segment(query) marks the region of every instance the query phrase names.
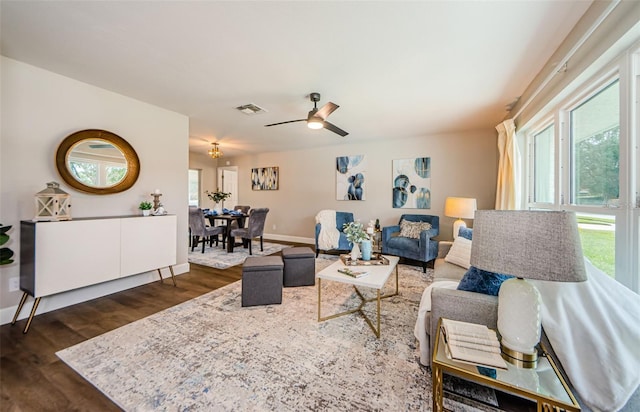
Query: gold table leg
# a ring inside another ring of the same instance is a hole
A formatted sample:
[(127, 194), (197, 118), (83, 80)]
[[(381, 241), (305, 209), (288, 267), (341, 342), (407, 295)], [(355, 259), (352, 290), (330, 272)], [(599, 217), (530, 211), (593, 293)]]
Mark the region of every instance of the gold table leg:
[[(364, 296), (354, 284), (353, 286), (355, 291), (361, 301), (359, 306), (357, 308), (323, 317), (321, 314), (321, 279), (318, 277), (318, 322), (324, 321), (335, 318), (359, 312), (371, 329), (377, 338), (380, 338), (381, 332), (381, 300), (387, 298), (395, 296), (399, 294), (399, 289), (398, 268), (396, 264), (396, 288), (394, 293), (383, 295), (381, 295), (381, 289), (376, 289), (377, 293), (375, 298), (366, 299)], [(376, 301), (376, 327), (373, 323), (363, 310), (364, 304), (375, 301)]]
[(433, 392), (432, 396), (433, 410), (435, 412), (440, 412), (444, 411), (443, 402), (443, 373), (441, 369), (433, 363), (432, 368), (432, 386)]
[(35, 299), (34, 304), (31, 311), (24, 330), (22, 331), (25, 335), (28, 331), (41, 299), (41, 297), (39, 297)]
[(20, 313), (25, 303), (28, 296), (28, 294), (27, 292), (23, 292), (23, 294), (16, 311), (12, 321), (10, 325), (14, 325), (15, 324)]
[[(25, 335), (29, 329), (36, 311), (42, 297), (37, 297), (39, 298), (35, 298), (34, 303), (29, 316), (23, 332)], [(25, 291), (20, 301), (15, 314), (11, 323), (11, 326), (15, 324), (20, 313), (23, 308), (26, 301), (28, 295)]]

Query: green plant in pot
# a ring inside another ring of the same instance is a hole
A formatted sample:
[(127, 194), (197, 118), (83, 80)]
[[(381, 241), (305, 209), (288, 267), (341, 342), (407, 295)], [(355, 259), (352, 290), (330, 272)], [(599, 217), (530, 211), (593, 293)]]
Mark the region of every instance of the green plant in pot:
[[(0, 265), (5, 265), (13, 263), (14, 261), (12, 258), (14, 253), (11, 249), (3, 246), (0, 250)], [(10, 237), (7, 233), (13, 226), (5, 226), (0, 223), (0, 246), (5, 244), (9, 241)]]
[(147, 201), (142, 201), (139, 205), (139, 209), (142, 210), (143, 214), (143, 215), (147, 216), (150, 214), (150, 210), (151, 210), (153, 206), (151, 202)]

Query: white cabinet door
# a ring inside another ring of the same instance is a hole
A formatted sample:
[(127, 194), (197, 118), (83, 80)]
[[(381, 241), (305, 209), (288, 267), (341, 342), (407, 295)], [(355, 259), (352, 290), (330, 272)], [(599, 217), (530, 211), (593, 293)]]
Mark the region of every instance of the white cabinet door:
[(177, 219), (175, 215), (168, 215), (164, 216), (121, 218), (121, 251), (122, 255), (120, 272), (122, 277), (170, 266), (176, 264), (177, 236)]
[(41, 222), (36, 225), (36, 249), (35, 265), (36, 269), (35, 296), (45, 296), (107, 281), (117, 278), (120, 271), (120, 219), (106, 219), (102, 220), (80, 220), (56, 222)]

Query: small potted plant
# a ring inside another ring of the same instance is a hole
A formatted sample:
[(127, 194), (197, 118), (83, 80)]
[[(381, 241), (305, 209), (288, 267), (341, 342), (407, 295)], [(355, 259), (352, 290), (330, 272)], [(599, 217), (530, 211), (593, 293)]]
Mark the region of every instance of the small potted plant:
[(153, 206), (151, 202), (147, 201), (142, 201), (139, 205), (139, 209), (142, 210), (143, 216), (149, 216), (150, 214), (150, 212)]

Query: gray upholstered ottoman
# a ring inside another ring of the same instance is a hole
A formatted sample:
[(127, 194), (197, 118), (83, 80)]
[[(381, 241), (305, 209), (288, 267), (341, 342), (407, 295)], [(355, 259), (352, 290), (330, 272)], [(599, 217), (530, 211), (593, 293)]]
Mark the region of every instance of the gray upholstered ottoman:
[(282, 254), (284, 262), (284, 287), (303, 286), (310, 286), (315, 285), (315, 254), (309, 247), (293, 247), (283, 249)]
[(242, 277), (242, 307), (261, 305), (278, 304), (282, 304), (283, 270), (283, 262), (280, 256), (262, 256), (258, 257), (248, 257), (243, 264)]

